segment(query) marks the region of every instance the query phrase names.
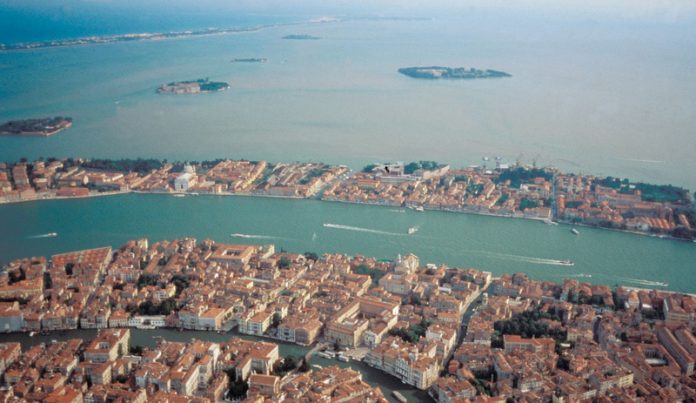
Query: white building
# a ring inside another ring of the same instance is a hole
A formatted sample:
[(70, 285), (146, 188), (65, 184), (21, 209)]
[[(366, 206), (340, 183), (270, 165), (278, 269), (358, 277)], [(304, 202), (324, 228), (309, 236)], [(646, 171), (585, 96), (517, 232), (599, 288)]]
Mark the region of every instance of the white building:
[(174, 186), (176, 191), (181, 192), (185, 192), (196, 183), (197, 178), (195, 173), (195, 169), (190, 165), (186, 164), (184, 168), (184, 173), (177, 177), (174, 182)]

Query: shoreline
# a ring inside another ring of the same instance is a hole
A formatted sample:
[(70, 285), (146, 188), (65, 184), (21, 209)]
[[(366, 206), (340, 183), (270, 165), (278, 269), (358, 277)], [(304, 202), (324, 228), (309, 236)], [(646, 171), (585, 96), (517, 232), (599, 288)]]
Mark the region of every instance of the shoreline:
[[(393, 208), (402, 208), (406, 210), (413, 210), (410, 207), (391, 203), (377, 203), (357, 202), (333, 199), (324, 199), (315, 195), (311, 197), (255, 194), (251, 193), (232, 193), (228, 192), (214, 193), (202, 193), (196, 194), (184, 192), (165, 192), (130, 190), (124, 191), (102, 192), (91, 193), (83, 196), (62, 196), (38, 197), (33, 199), (13, 200), (0, 200), (0, 206), (7, 205), (33, 202), (74, 199), (86, 199), (98, 197), (134, 194), (153, 195), (164, 195), (169, 196), (182, 195), (186, 197), (212, 196), (217, 197), (253, 197), (273, 199), (304, 200), (316, 200), (322, 202)], [(694, 242), (664, 234), (654, 234), (631, 230), (625, 230), (598, 226), (582, 223), (572, 223), (564, 220), (550, 221), (569, 227), (575, 226), (643, 236), (651, 238), (690, 243)], [(538, 222), (542, 224), (547, 224), (547, 219), (538, 217), (529, 217), (521, 215), (497, 214), (486, 212), (427, 207), (423, 206), (424, 211), (438, 212), (492, 217), (510, 219), (519, 219)]]

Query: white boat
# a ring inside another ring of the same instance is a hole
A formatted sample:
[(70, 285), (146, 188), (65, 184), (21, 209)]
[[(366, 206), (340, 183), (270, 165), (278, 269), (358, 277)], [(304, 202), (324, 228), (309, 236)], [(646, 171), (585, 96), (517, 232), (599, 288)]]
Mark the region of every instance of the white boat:
[(407, 399), (399, 392), (397, 391), (393, 391), (392, 394), (399, 402), (403, 403), (407, 403)]
[(339, 355), (337, 358), (338, 361), (344, 362), (348, 362), (351, 360), (347, 357), (342, 355)]
[(35, 333), (37, 332), (34, 331), (30, 332), (29, 336), (32, 337), (33, 337), (37, 334)]
[(548, 219), (544, 220), (544, 223), (548, 225), (558, 225), (558, 223), (551, 220), (551, 219)]
[(173, 197), (182, 198), (180, 197), (185, 197), (185, 194), (179, 193), (175, 194), (173, 194)]
[(420, 212), (424, 212), (424, 208), (421, 206), (417, 206), (415, 209), (415, 211)]
[(579, 235), (579, 231), (577, 229), (573, 228), (569, 231), (575, 235)]
[(560, 265), (567, 266), (574, 266), (574, 262), (570, 260), (562, 260), (558, 261), (559, 266)]
[(418, 228), (416, 227), (410, 227), (408, 230), (408, 234), (411, 235), (415, 234), (418, 230)]
[(52, 232), (45, 235), (47, 237), (57, 237), (58, 235), (58, 233), (54, 232)]

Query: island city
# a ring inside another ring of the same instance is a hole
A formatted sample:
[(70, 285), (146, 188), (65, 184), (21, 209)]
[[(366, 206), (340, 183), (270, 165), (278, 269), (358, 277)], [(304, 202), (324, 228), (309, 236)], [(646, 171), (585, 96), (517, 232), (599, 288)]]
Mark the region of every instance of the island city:
[[(388, 261), (369, 257), (277, 251), (273, 245), (243, 245), (185, 238), (150, 244), (147, 239), (132, 240), (115, 251), (107, 247), (15, 260), (4, 267), (0, 282), (0, 328), (5, 332), (53, 333), (66, 331), (67, 339), (23, 347), (18, 342), (0, 342), (1, 371), (8, 386), (0, 394), (29, 400), (62, 401), (214, 401), (230, 398), (246, 402), (281, 401), (386, 401), (381, 386), (363, 379), (359, 368), (373, 368), (443, 403), (471, 399), (501, 402), (511, 399), (532, 401), (601, 399), (610, 395), (621, 400), (696, 399), (689, 386), (696, 361), (696, 339), (691, 331), (696, 315), (696, 297), (687, 294), (589, 284), (571, 278), (560, 283), (535, 281), (520, 273), (493, 278), (489, 272), (422, 262), (410, 253)], [(168, 328), (194, 332), (199, 337), (180, 343), (160, 339), (151, 347), (130, 343), (131, 331), (156, 333)], [(306, 346), (301, 357), (279, 355), (279, 345)], [(91, 339), (68, 336), (77, 329), (99, 329)], [(227, 336), (222, 342), (206, 341), (202, 331)], [(405, 401), (403, 393), (394, 390), (390, 397)]]
[[(632, 182), (628, 179), (564, 173), (554, 168), (503, 164), (499, 161), (491, 168), (485, 165), (456, 168), (430, 161), (405, 163), (372, 164), (357, 172), (351, 171), (347, 166), (318, 163), (277, 163), (227, 159), (190, 163), (155, 160), (92, 160), (72, 159), (60, 160), (51, 158), (32, 162), (0, 163), (0, 203), (96, 196), (133, 192), (167, 194), (179, 197), (190, 195), (236, 195), (314, 199), (326, 201), (410, 208), (418, 211), (435, 210), (537, 220), (552, 225), (563, 223), (575, 226), (591, 226), (660, 237), (687, 240), (696, 240), (696, 214), (691, 193), (680, 187)], [(413, 234), (418, 228), (411, 228), (408, 233)], [(572, 227), (571, 232), (577, 235), (579, 231)]]

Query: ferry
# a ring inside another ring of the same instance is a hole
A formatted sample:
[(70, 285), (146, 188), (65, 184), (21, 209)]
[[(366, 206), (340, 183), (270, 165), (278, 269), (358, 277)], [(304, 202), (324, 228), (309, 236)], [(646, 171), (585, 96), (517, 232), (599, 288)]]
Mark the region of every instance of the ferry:
[(399, 402), (403, 403), (407, 403), (407, 399), (399, 392), (397, 391), (393, 391), (392, 394)]
[(579, 231), (577, 229), (573, 228), (569, 231), (575, 235), (579, 235)]
[(410, 227), (408, 230), (408, 235), (412, 235), (415, 234), (418, 230), (418, 228), (414, 227)]
[(558, 264), (564, 266), (574, 266), (574, 262), (570, 260), (560, 260), (559, 262), (558, 260)]

